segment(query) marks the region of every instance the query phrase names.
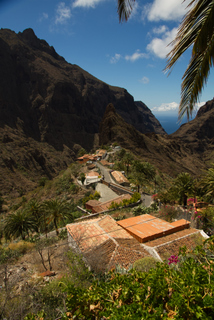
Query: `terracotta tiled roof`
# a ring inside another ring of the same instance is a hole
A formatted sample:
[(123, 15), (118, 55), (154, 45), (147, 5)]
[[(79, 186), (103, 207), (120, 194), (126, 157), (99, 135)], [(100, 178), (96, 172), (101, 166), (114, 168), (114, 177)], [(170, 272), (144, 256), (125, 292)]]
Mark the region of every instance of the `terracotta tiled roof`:
[(204, 239), (200, 233), (201, 232), (196, 232), (198, 233), (193, 233), (186, 236), (187, 237), (182, 237), (175, 240), (167, 243), (163, 245), (160, 245), (155, 248), (157, 252), (161, 258), (163, 260), (168, 258), (172, 255), (178, 255), (179, 253), (180, 248), (186, 246), (187, 249), (192, 250), (196, 247), (197, 243), (199, 243), (203, 241)]
[(100, 174), (99, 173), (95, 171), (92, 171), (88, 173), (87, 172), (86, 177), (95, 177), (93, 176), (99, 177)]
[(111, 205), (112, 202), (119, 203), (124, 199), (131, 199), (131, 195), (129, 194), (125, 194), (123, 195), (122, 195), (110, 200), (110, 201), (103, 202), (97, 201), (97, 202), (93, 204), (90, 202), (89, 204), (90, 199), (87, 203), (86, 201), (86, 206), (89, 205), (90, 205), (93, 212), (96, 213), (100, 212), (107, 211)]
[(112, 171), (111, 174), (117, 182), (118, 184), (122, 184), (125, 183), (129, 184), (129, 180), (119, 171)]
[(199, 230), (193, 229), (191, 228), (175, 232), (175, 233), (141, 244), (134, 238), (113, 219), (109, 216), (104, 216), (104, 217), (77, 223), (67, 225), (67, 229), (72, 238), (75, 242), (76, 246), (80, 249), (83, 255), (92, 269), (99, 272), (103, 272), (114, 268), (118, 265), (127, 268), (137, 260), (150, 255), (163, 260), (168, 258), (172, 255), (178, 255), (179, 249), (180, 247), (185, 245), (191, 250), (200, 241), (202, 241), (203, 237)]
[(116, 221), (109, 216), (107, 216), (106, 219), (101, 219), (99, 222), (99, 226), (107, 233), (112, 237), (115, 238), (129, 239), (133, 239), (133, 237), (126, 231), (123, 228), (119, 227), (118, 229), (118, 225)]
[(190, 229), (185, 229), (181, 231), (168, 235), (165, 236), (148, 242), (147, 241), (146, 245), (151, 247), (155, 247), (162, 244), (167, 243), (171, 241), (173, 241), (186, 236), (189, 235), (193, 234), (199, 231), (197, 229), (189, 228)]
[(117, 223), (121, 226), (140, 242), (145, 242), (153, 240), (153, 239), (162, 237), (189, 227), (190, 222), (183, 219), (177, 221), (173, 223), (168, 222), (148, 214), (144, 214), (139, 216), (126, 219), (120, 221)]
[(130, 263), (134, 263), (138, 259), (142, 258), (148, 254), (131, 235), (118, 225), (114, 219), (109, 216), (105, 216), (105, 217), (79, 223), (67, 225), (67, 230), (83, 254), (89, 264), (94, 270), (101, 271), (109, 270), (117, 264), (127, 267)]
[(109, 162), (105, 160), (101, 160), (100, 163), (104, 166), (108, 166), (110, 163)]
[(97, 200), (91, 200), (87, 201), (87, 204), (91, 206), (96, 206), (100, 205), (100, 202)]
[(114, 254), (111, 260), (109, 267), (109, 269), (115, 268), (118, 264), (119, 265), (125, 268), (128, 268), (129, 266), (134, 264), (134, 262), (145, 257), (149, 255), (149, 253), (145, 251), (144, 252), (135, 250), (134, 248), (132, 249), (126, 247), (120, 246), (118, 246), (115, 250)]

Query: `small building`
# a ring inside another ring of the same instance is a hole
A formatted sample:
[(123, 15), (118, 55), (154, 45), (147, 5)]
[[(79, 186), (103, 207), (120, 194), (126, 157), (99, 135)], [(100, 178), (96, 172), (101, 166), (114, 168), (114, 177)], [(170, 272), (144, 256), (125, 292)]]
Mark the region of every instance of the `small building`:
[(76, 252), (81, 253), (86, 264), (90, 266), (92, 270), (99, 272), (104, 272), (110, 270), (118, 265), (122, 267), (127, 268), (133, 264), (137, 260), (149, 255), (149, 253), (127, 232), (121, 227), (117, 225), (116, 221), (108, 215), (104, 216), (104, 217), (71, 224), (67, 225), (68, 239), (69, 244)]
[(77, 158), (77, 162), (81, 164), (83, 164), (89, 162), (91, 163), (97, 160), (97, 156), (88, 154), (86, 154), (81, 157)]
[(122, 227), (128, 232), (137, 240), (142, 243), (143, 243), (159, 238), (163, 237), (170, 234), (175, 233), (182, 230), (190, 228), (190, 222), (184, 219), (179, 220), (171, 223), (148, 214), (142, 215), (118, 221), (118, 225)]
[[(132, 218), (116, 222), (110, 215), (104, 215), (103, 217), (74, 223), (67, 225), (68, 238), (68, 242), (72, 249), (81, 254), (85, 263), (97, 272), (104, 272), (110, 270), (118, 265), (127, 269), (134, 264), (134, 262), (150, 255), (160, 261), (167, 259), (172, 255), (178, 255), (180, 247), (185, 246), (191, 250), (201, 241), (208, 237), (203, 231), (191, 228), (180, 228), (186, 224), (178, 221), (170, 226), (170, 224), (164, 224), (163, 220), (156, 218), (157, 222), (154, 222), (155, 217), (145, 217), (144, 223), (142, 217), (136, 221), (131, 220)], [(144, 239), (147, 238), (147, 242), (139, 242), (139, 238), (143, 239), (143, 235), (139, 237), (140, 231), (144, 232)], [(164, 234), (164, 230), (173, 230), (174, 232), (168, 234)], [(131, 229), (133, 221), (139, 229)], [(136, 235), (138, 230), (137, 241)], [(151, 235), (156, 235), (156, 238)]]
[(129, 200), (131, 199), (131, 195), (129, 194), (125, 194), (120, 196), (119, 196), (115, 198), (105, 202), (101, 202), (97, 200), (90, 200), (87, 202), (86, 202), (85, 206), (87, 210), (91, 210), (93, 214), (94, 213), (97, 213), (105, 211), (108, 211), (113, 201), (115, 203), (120, 203), (125, 199)]
[(116, 182), (117, 183), (123, 186), (130, 186), (130, 182), (129, 181), (124, 175), (121, 171), (112, 171), (111, 174), (114, 179)]
[(102, 178), (99, 173), (95, 171), (92, 171), (88, 173), (87, 172), (86, 177), (84, 183), (86, 185), (90, 185), (88, 184), (99, 182)]
[(105, 158), (107, 154), (107, 151), (104, 149), (98, 149), (96, 152), (97, 160), (99, 157), (100, 160)]

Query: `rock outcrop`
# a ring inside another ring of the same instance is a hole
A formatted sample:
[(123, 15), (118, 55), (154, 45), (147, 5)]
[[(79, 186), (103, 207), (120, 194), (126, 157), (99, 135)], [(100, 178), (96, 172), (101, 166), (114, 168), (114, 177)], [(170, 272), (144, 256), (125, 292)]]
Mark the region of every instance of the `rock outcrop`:
[[(38, 141), (47, 142), (58, 150), (62, 150), (64, 144), (71, 149), (76, 142), (88, 150), (93, 148), (94, 136), (97, 132), (106, 107), (109, 103), (113, 103), (118, 113), (129, 123), (141, 132), (149, 132), (165, 133), (160, 124), (145, 105), (143, 109), (137, 107), (132, 96), (124, 88), (113, 87), (97, 79), (79, 67), (66, 62), (64, 58), (58, 55), (53, 48), (48, 45), (46, 41), (38, 39), (31, 28), (17, 34), (9, 29), (0, 29), (0, 35), (0, 106), (0, 127), (7, 125), (14, 128), (23, 130), (26, 135)], [(147, 114), (150, 112), (150, 123)]]

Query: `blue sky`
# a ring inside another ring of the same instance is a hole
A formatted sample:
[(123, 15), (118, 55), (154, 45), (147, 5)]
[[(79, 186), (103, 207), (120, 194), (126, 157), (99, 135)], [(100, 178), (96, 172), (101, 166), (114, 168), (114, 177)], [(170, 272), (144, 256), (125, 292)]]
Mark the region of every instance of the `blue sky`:
[[(169, 76), (163, 72), (166, 64), (166, 55), (171, 48), (166, 46), (173, 40), (180, 22), (185, 12), (189, 0), (167, 0), (148, 0), (136, 1), (131, 18), (125, 23), (119, 23), (116, 0), (66, 0), (62, 1), (54, 0), (0, 0), (0, 27), (10, 29), (16, 32), (22, 31), (27, 28), (32, 28), (39, 39), (44, 39), (62, 56), (70, 63), (78, 65), (99, 79), (111, 85), (123, 87), (137, 100), (143, 101), (157, 117), (162, 115), (166, 116), (177, 115), (180, 93), (181, 79), (189, 61), (191, 52), (187, 51), (174, 68)], [(200, 98), (200, 105), (213, 98), (214, 75), (212, 72)]]

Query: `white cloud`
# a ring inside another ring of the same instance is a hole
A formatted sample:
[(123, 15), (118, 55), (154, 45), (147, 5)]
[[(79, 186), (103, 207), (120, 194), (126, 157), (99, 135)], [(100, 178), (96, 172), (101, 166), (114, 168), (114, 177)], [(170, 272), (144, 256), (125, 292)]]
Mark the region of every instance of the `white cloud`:
[(154, 1), (149, 11), (148, 16), (148, 20), (153, 21), (158, 21), (162, 20), (167, 21), (173, 20), (171, 21), (179, 21), (184, 15), (187, 11), (187, 7), (190, 2), (190, 0), (185, 1), (179, 0), (154, 0)]
[(175, 37), (177, 33), (177, 28), (174, 28), (170, 31), (166, 31), (162, 37), (163, 38), (154, 38), (147, 46), (147, 50), (152, 53), (156, 55), (158, 57), (163, 59), (167, 57), (165, 56), (170, 52), (171, 48), (171, 45), (169, 45), (171, 42)]
[(40, 22), (44, 20), (47, 20), (49, 16), (48, 15), (48, 14), (43, 12), (42, 15), (39, 20)]
[(157, 28), (153, 28), (153, 33), (158, 34), (162, 34), (168, 31), (168, 27), (164, 25), (161, 26)]
[(148, 82), (150, 81), (148, 77), (144, 76), (141, 80), (140, 78), (140, 82), (144, 84), (150, 83)]
[[(154, 112), (171, 112), (175, 111), (178, 112), (179, 106), (179, 104), (175, 102), (170, 102), (172, 103), (162, 103), (159, 107), (155, 107), (151, 109), (153, 113)], [(200, 108), (202, 106), (206, 103), (204, 102), (199, 103), (195, 104), (194, 109), (195, 112), (197, 112)]]
[(96, 5), (105, 0), (75, 0), (73, 4), (73, 7), (88, 7), (95, 8)]
[(199, 102), (201, 103), (196, 103), (194, 106), (195, 111), (198, 111), (200, 108), (201, 107), (204, 105), (205, 105), (206, 102)]
[(71, 18), (71, 11), (70, 7), (67, 6), (66, 7), (64, 2), (60, 2), (58, 6), (56, 12), (55, 24), (62, 24), (67, 23), (65, 22)]
[(135, 2), (133, 4), (132, 10), (129, 20), (133, 18), (137, 15), (138, 15), (140, 9), (137, 1), (135, 0)]
[(118, 62), (121, 58), (121, 55), (119, 54), (115, 54), (115, 56), (113, 57), (111, 57), (110, 62), (111, 63), (113, 64)]
[(154, 112), (160, 112), (173, 111), (177, 111), (179, 106), (179, 104), (175, 102), (170, 102), (172, 103), (162, 103), (159, 107), (155, 107), (151, 109), (153, 113)]
[(125, 56), (125, 60), (129, 61), (134, 62), (139, 59), (146, 58), (149, 56), (145, 53), (141, 53), (140, 50), (138, 50), (130, 56), (128, 55)]

